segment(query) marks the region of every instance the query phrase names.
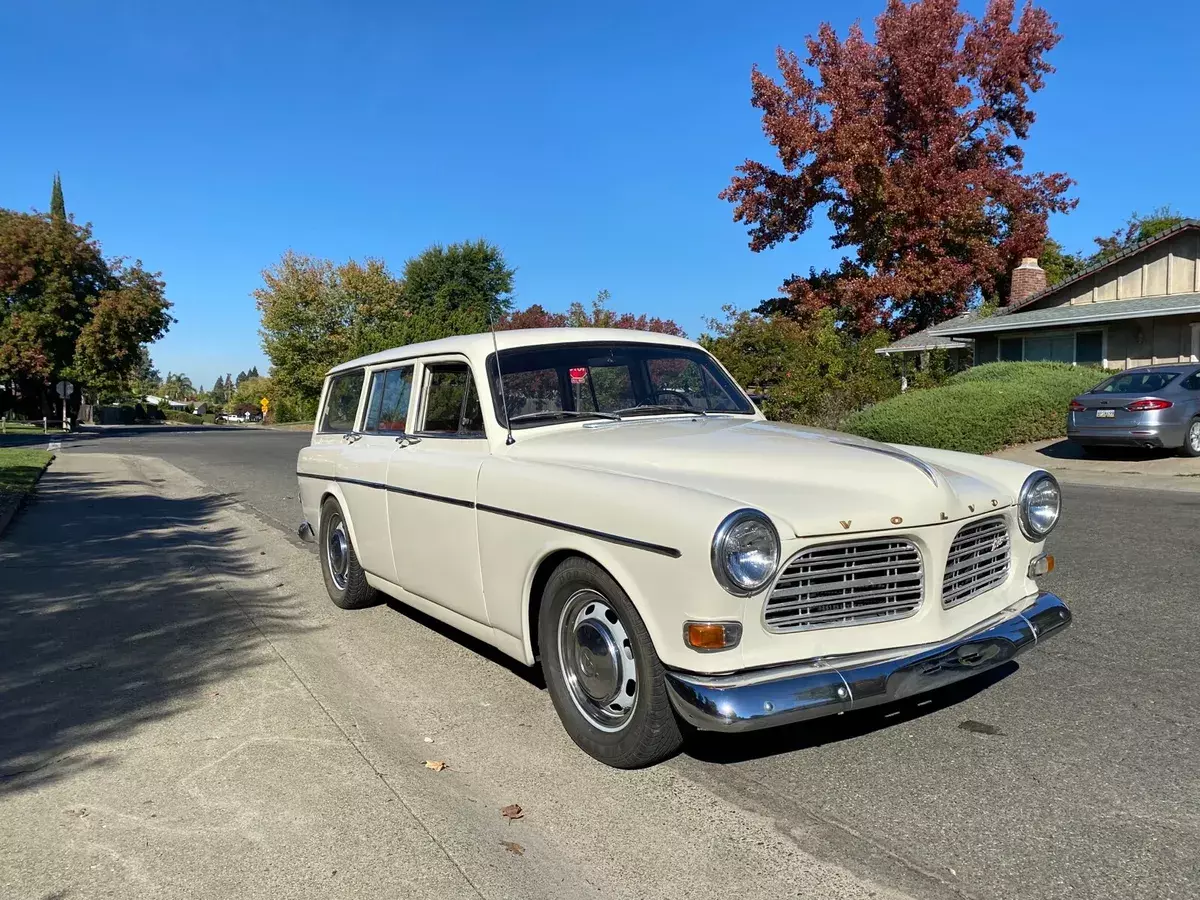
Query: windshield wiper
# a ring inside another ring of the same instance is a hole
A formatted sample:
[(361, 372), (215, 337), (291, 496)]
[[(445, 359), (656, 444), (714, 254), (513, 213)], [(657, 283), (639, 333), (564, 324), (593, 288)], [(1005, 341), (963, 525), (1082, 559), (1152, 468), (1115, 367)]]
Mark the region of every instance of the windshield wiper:
[(557, 419), (571, 417), (596, 417), (616, 421), (620, 421), (620, 416), (614, 413), (595, 411), (557, 410), (543, 410), (510, 417), (509, 422), (527, 421), (540, 418)]
[(707, 412), (697, 408), (683, 407), (670, 405), (650, 404), (640, 404), (636, 406), (617, 410), (618, 417), (622, 414), (642, 413), (661, 414), (676, 414), (692, 416), (707, 416)]

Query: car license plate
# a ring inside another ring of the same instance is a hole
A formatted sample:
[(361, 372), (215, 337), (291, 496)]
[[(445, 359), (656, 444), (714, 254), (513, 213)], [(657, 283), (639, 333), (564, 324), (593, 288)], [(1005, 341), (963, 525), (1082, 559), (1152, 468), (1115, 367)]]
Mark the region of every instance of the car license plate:
[(1096, 411), (1096, 418), (1115, 418), (1115, 411), (1110, 409), (1101, 409)]

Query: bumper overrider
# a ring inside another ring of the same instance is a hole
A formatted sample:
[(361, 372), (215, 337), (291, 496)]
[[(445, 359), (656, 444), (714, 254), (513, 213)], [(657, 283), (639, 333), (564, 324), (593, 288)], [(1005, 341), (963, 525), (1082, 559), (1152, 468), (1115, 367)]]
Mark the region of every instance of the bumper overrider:
[(1063, 601), (1047, 591), (1012, 606), (961, 634), (940, 642), (881, 651), (816, 659), (714, 677), (669, 670), (666, 678), (670, 699), (681, 717), (701, 730), (737, 732), (769, 727), (870, 707), (924, 693), (1001, 666), (1071, 623), (1072, 615)]

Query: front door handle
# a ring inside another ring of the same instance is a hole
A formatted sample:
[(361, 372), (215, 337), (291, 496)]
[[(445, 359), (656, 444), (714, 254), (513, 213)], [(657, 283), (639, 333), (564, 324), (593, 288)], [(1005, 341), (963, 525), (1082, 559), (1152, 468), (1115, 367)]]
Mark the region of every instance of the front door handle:
[(400, 448), (405, 448), (414, 444), (421, 442), (422, 438), (417, 436), (401, 435), (396, 438), (396, 441)]
[(343, 435), (343, 441), (350, 443), (353, 443), (362, 438), (362, 434), (355, 432), (350, 432)]

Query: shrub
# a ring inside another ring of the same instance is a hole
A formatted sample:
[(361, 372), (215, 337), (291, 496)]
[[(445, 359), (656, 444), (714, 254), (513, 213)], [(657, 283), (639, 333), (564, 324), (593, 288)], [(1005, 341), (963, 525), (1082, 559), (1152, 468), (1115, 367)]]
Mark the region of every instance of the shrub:
[(989, 453), (1015, 444), (1064, 436), (1069, 399), (1095, 386), (1105, 375), (1102, 369), (1054, 363), (1025, 363), (1003, 362), (978, 366), (951, 377), (943, 386), (897, 396), (851, 416), (841, 425), (845, 431), (881, 441), (979, 453)]

